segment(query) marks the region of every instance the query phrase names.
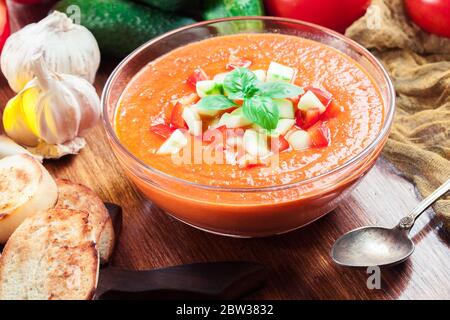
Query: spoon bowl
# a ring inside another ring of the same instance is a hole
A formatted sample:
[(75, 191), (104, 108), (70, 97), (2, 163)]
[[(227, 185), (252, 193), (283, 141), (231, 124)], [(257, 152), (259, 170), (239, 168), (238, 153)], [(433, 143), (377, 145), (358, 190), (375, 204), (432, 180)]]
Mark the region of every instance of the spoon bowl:
[(378, 266), (382, 267), (391, 266), (405, 261), (414, 251), (414, 244), (409, 237), (409, 232), (414, 225), (416, 221), (425, 210), (439, 198), (450, 190), (450, 178), (439, 187), (426, 198), (409, 214), (403, 217), (395, 227), (390, 229), (385, 227), (369, 226), (355, 229), (341, 236), (335, 243), (331, 251), (331, 257), (338, 265), (353, 267), (361, 267)]
[(408, 231), (403, 229), (397, 228), (392, 229), (373, 226), (375, 227), (365, 227), (354, 230), (345, 234), (338, 239), (333, 246), (331, 254), (334, 261), (340, 265), (355, 267), (381, 266), (391, 266), (405, 261), (414, 251), (414, 244), (408, 236)]

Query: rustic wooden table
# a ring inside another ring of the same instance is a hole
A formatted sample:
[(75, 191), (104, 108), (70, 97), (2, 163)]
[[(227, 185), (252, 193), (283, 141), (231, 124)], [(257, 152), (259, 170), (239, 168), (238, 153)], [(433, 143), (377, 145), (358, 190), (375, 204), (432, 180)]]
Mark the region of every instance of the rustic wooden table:
[[(87, 135), (88, 146), (80, 155), (56, 161), (48, 161), (45, 165), (55, 177), (67, 178), (87, 185), (96, 191), (104, 200), (120, 204), (124, 210), (124, 220), (123, 231), (112, 263), (125, 268), (138, 269), (159, 268), (173, 265), (197, 262), (233, 260), (245, 260), (261, 262), (269, 268), (269, 278), (264, 288), (250, 295), (249, 299), (450, 299), (450, 256), (449, 239), (431, 209), (422, 217), (413, 231), (414, 239), (417, 245), (416, 251), (410, 260), (399, 266), (381, 271), (381, 289), (368, 289), (366, 283), (368, 275), (365, 270), (350, 269), (337, 266), (331, 261), (329, 254), (333, 242), (343, 233), (351, 229), (369, 224), (394, 225), (400, 217), (414, 207), (420, 201), (413, 186), (395, 173), (386, 161), (380, 160), (347, 200), (333, 212), (316, 222), (302, 229), (282, 236), (260, 239), (236, 239), (217, 236), (200, 231), (176, 221), (146, 200), (124, 175), (109, 147), (103, 128), (100, 124)], [(36, 6), (26, 7), (8, 1), (13, 29), (43, 17), (49, 6)], [(104, 61), (97, 77), (96, 86), (99, 93), (116, 62)], [(0, 102), (2, 107), (13, 94), (2, 76), (0, 80)]]

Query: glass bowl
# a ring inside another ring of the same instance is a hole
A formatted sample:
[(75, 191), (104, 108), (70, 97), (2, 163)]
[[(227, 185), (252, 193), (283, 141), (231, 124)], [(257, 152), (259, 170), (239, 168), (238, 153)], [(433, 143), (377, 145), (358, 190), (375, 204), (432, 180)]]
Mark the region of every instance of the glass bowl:
[[(118, 160), (128, 176), (151, 201), (177, 219), (196, 228), (223, 235), (239, 237), (260, 237), (284, 233), (299, 228), (316, 220), (336, 208), (374, 164), (386, 142), (392, 122), (395, 106), (395, 93), (387, 72), (372, 54), (355, 42), (338, 33), (316, 25), (296, 20), (270, 17), (240, 17), (206, 21), (180, 28), (151, 40), (137, 49), (122, 61), (113, 72), (107, 81), (102, 97), (103, 119), (109, 141)], [(170, 51), (193, 42), (220, 35), (240, 33), (262, 33), (260, 32), (292, 35), (317, 41), (334, 48), (355, 60), (372, 76), (382, 94), (385, 112), (384, 122), (378, 136), (361, 152), (342, 165), (321, 175), (297, 182), (275, 186), (255, 188), (234, 188), (210, 186), (189, 182), (159, 171), (147, 165), (136, 157), (123, 146), (116, 135), (113, 125), (115, 111), (122, 93), (133, 76), (150, 62)]]

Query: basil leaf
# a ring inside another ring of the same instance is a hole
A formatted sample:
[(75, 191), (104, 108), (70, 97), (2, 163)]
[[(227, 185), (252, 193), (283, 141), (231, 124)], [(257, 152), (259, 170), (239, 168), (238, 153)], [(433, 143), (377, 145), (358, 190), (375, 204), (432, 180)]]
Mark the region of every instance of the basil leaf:
[(289, 98), (297, 96), (303, 94), (304, 92), (303, 88), (297, 86), (292, 84), (280, 82), (267, 82), (263, 83), (260, 83), (256, 86), (259, 91), (260, 95), (272, 98)]
[(209, 95), (201, 99), (197, 105), (197, 108), (207, 110), (222, 110), (230, 108), (237, 105), (236, 104), (236, 103), (223, 95)]
[(229, 73), (225, 78), (223, 84), (224, 91), (230, 99), (236, 100), (250, 97), (258, 90), (255, 88), (257, 81), (256, 75), (247, 68), (237, 68)]
[(279, 117), (279, 110), (277, 106), (270, 97), (256, 96), (253, 97), (245, 100), (243, 105), (243, 109), (244, 115), (247, 119), (257, 124), (263, 128), (268, 130), (275, 129), (278, 123)]

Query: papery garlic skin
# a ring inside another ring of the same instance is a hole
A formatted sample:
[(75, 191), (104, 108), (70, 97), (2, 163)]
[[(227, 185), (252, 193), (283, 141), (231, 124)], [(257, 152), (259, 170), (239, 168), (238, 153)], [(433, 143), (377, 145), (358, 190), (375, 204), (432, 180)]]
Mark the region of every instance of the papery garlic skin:
[(44, 59), (40, 56), (32, 58), (31, 70), (37, 77), (30, 81), (20, 93), (8, 102), (3, 115), (3, 124), (7, 135), (20, 144), (30, 147), (35, 147), (42, 141), (50, 145), (63, 144), (74, 139), (82, 134), (86, 130), (93, 126), (100, 119), (100, 100), (94, 87), (85, 79), (71, 75), (55, 73), (47, 70)]
[(1, 69), (7, 80), (10, 86), (16, 93), (22, 90), (28, 82), (32, 80), (35, 76), (31, 69), (31, 57), (37, 54), (42, 54), (46, 64), (50, 70), (58, 73), (75, 75), (83, 78), (93, 84), (100, 62), (100, 51), (97, 42), (91, 32), (83, 26), (74, 23), (63, 13), (55, 11), (39, 22), (28, 25), (11, 35), (6, 42), (1, 55)]

